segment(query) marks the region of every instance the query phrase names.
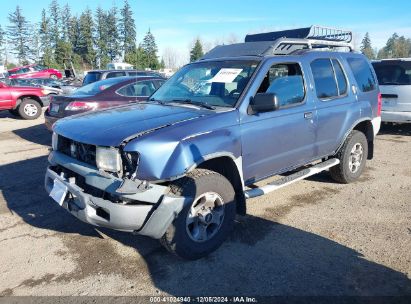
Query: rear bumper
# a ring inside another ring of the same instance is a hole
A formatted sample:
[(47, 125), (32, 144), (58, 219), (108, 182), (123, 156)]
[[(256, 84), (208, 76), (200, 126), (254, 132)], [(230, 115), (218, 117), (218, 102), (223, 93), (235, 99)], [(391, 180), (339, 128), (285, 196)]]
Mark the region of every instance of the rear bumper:
[(44, 114), (45, 122), (45, 124), (48, 130), (51, 131), (52, 131), (52, 128), (55, 122), (57, 122), (60, 118), (52, 116), (51, 117), (48, 110), (46, 110)]
[[(96, 226), (100, 226), (122, 231), (133, 232), (155, 238), (161, 238), (175, 217), (181, 210), (185, 202), (185, 198), (174, 196), (168, 193), (168, 187), (152, 184), (147, 191), (124, 195), (119, 195), (116, 191), (122, 180), (108, 174), (103, 176), (99, 171), (79, 162), (78, 161), (58, 152), (53, 151), (49, 156), (49, 160), (52, 165), (47, 169), (45, 179), (45, 188), (48, 193), (52, 191), (54, 180), (58, 180), (67, 187), (67, 195), (63, 202), (62, 207), (82, 221)], [(84, 177), (85, 183), (93, 187), (104, 191), (121, 199), (128, 200), (132, 199), (134, 203), (114, 203), (109, 200), (94, 196), (86, 192), (76, 184), (75, 178), (66, 176), (58, 173), (53, 169), (57, 164)]]
[(381, 117), (383, 122), (387, 122), (406, 123), (411, 123), (411, 112), (402, 112), (384, 111), (384, 109), (381, 113)]

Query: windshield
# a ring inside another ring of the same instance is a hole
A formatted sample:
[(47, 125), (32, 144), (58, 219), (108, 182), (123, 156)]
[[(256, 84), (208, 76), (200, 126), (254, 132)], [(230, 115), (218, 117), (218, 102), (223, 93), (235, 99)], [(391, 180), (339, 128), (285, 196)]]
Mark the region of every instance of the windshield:
[(201, 62), (188, 65), (181, 69), (152, 95), (151, 99), (163, 102), (183, 102), (197, 104), (206, 104), (211, 106), (234, 107), (238, 99), (254, 72), (259, 62), (257, 61), (223, 61)]
[(381, 62), (376, 62), (372, 64), (374, 68), (380, 85), (411, 85), (411, 61), (383, 61)]
[[(116, 84), (125, 80), (124, 78), (110, 78), (105, 80), (94, 82), (90, 84), (81, 87), (71, 94), (71, 96), (78, 96), (89, 95), (91, 96), (101, 92)], [(127, 79), (129, 79), (128, 76)]]

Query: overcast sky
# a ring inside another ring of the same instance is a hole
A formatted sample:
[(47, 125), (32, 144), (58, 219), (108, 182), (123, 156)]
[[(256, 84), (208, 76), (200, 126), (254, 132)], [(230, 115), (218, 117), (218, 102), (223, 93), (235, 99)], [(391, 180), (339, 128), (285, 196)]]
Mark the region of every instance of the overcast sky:
[[(380, 0), (366, 1), (359, 0), (329, 1), (310, 0), (288, 1), (265, 0), (253, 1), (231, 0), (204, 0), (200, 1), (190, 0), (157, 1), (153, 0), (129, 0), (133, 10), (137, 28), (138, 42), (142, 39), (145, 33), (150, 28), (156, 39), (159, 49), (159, 55), (162, 56), (165, 50), (170, 49), (177, 51), (183, 57), (187, 57), (191, 43), (197, 37), (203, 40), (207, 48), (219, 42), (237, 39), (243, 41), (245, 34), (266, 31), (299, 27), (305, 27), (313, 24), (334, 27), (338, 27), (354, 30), (358, 44), (366, 32), (370, 33), (373, 47), (381, 48), (394, 32), (411, 38), (411, 0), (384, 1)], [(0, 23), (4, 28), (8, 23), (7, 15), (19, 4), (29, 21), (36, 22), (40, 20), (42, 8), (47, 8), (50, 0), (21, 0), (1, 1)], [(69, 3), (74, 14), (78, 14), (87, 7), (93, 10), (98, 6), (108, 9), (114, 3), (120, 8), (123, 4), (123, 0), (58, 0), (62, 5)]]

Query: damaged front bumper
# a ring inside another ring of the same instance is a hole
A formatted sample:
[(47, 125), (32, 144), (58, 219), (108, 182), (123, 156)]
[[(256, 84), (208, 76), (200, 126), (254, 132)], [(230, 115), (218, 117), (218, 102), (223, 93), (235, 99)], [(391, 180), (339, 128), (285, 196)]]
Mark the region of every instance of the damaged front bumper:
[[(155, 238), (161, 238), (173, 220), (183, 208), (186, 198), (175, 196), (170, 193), (167, 186), (149, 184), (146, 190), (133, 193), (121, 194), (115, 191), (121, 186), (123, 180), (99, 171), (95, 168), (59, 152), (53, 150), (49, 156), (50, 165), (47, 170), (45, 178), (45, 189), (50, 195), (56, 179), (67, 188), (67, 194), (62, 202), (62, 207), (79, 219), (92, 225), (111, 228), (116, 230), (133, 232)], [(87, 191), (82, 188), (90, 188), (104, 193), (111, 197), (116, 199), (117, 203), (111, 201), (102, 196), (92, 195), (97, 191)], [(83, 184), (78, 183), (81, 177)]]

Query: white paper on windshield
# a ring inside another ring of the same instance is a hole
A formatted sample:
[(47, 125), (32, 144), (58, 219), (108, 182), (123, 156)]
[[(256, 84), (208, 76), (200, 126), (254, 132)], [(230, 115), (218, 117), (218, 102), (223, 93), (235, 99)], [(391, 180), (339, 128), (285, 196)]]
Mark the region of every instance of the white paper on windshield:
[(223, 68), (211, 79), (208, 81), (211, 82), (228, 83), (232, 83), (237, 76), (242, 72), (242, 69), (228, 68)]

